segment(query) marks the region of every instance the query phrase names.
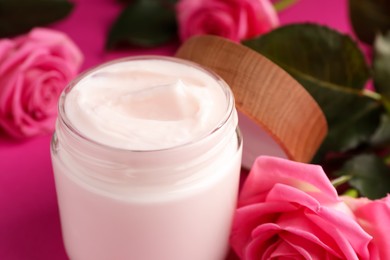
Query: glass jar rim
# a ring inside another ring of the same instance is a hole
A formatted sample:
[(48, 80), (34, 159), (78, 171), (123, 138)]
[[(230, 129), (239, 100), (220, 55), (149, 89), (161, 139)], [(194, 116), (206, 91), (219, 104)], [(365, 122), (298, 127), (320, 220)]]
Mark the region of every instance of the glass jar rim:
[[(99, 148), (104, 148), (116, 151), (144, 153), (151, 153), (177, 150), (196, 144), (218, 132), (222, 131), (221, 129), (227, 124), (235, 109), (235, 103), (233, 94), (229, 86), (221, 77), (211, 70), (200, 65), (194, 62), (174, 57), (154, 55), (139, 55), (137, 56), (132, 56), (113, 60), (93, 67), (80, 74), (68, 84), (62, 92), (58, 104), (58, 120), (68, 129), (70, 133), (76, 137), (86, 141), (90, 144)], [(135, 61), (139, 61), (140, 60), (155, 60), (173, 62), (189, 66), (201, 71), (216, 80), (224, 93), (227, 101), (226, 112), (224, 116), (214, 128), (202, 135), (187, 142), (161, 149), (135, 150), (108, 145), (97, 141), (87, 136), (77, 129), (77, 128), (67, 117), (65, 109), (65, 102), (67, 94), (72, 90), (74, 86), (81, 82), (84, 79), (105, 68), (119, 63)]]

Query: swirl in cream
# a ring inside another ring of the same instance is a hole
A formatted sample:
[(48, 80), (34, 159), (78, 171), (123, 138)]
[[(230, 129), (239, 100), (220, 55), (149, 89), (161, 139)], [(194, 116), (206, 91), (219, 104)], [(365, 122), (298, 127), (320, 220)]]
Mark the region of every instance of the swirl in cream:
[(91, 139), (103, 144), (115, 147), (134, 150), (153, 150), (164, 149), (184, 144), (207, 135), (217, 127), (226, 112), (227, 104), (223, 91), (216, 80), (209, 75), (188, 65), (175, 63), (168, 60), (139, 60), (111, 65), (96, 71), (88, 77), (80, 81), (68, 94), (65, 105), (65, 110), (70, 122), (77, 126), (77, 130), (88, 135)]

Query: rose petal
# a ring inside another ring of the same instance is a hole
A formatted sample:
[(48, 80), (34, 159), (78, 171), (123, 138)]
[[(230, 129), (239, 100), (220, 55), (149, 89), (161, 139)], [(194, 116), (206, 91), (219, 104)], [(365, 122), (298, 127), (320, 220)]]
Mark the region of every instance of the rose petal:
[(53, 30), (45, 28), (34, 28), (29, 34), (29, 38), (32, 44), (34, 42), (40, 46), (48, 48), (53, 56), (58, 56), (68, 64), (72, 64), (75, 65), (74, 72), (77, 72), (77, 68), (81, 63), (83, 59), (83, 55), (77, 46), (70, 39), (66, 34)]
[(387, 237), (390, 233), (390, 195), (388, 195), (384, 198), (379, 200), (372, 201), (366, 198), (362, 198), (356, 199), (348, 197), (344, 197), (344, 199), (354, 212), (358, 222), (366, 232), (373, 236), (373, 250), (372, 254), (378, 254), (380, 259), (390, 259), (390, 239)]
[(296, 247), (291, 245), (287, 243), (283, 240), (279, 240), (279, 243), (274, 243), (275, 247), (272, 248), (269, 253), (267, 252), (266, 251), (264, 255), (267, 257), (263, 259), (277, 259), (282, 258), (286, 259), (290, 258), (293, 259), (302, 258), (302, 256), (306, 259), (311, 259), (310, 255), (306, 252), (303, 250), (298, 251)]
[[(291, 238), (287, 235), (292, 235), (288, 232), (286, 236), (286, 232), (283, 232), (281, 237), (282, 237), (285, 243), (283, 244), (287, 244), (296, 251), (298, 252), (299, 256), (303, 257), (305, 259), (330, 259), (335, 257), (322, 248), (305, 240), (300, 237), (295, 237)], [(291, 241), (295, 241), (292, 244)]]
[(295, 203), (301, 207), (303, 206), (311, 209), (315, 212), (320, 207), (320, 203), (312, 196), (305, 192), (284, 184), (276, 183), (270, 190), (265, 198), (266, 203), (272, 201), (279, 202), (286, 202)]
[(44, 133), (48, 133), (54, 131), (54, 123), (57, 112), (57, 103), (59, 94), (69, 81), (75, 77), (82, 61), (82, 54), (75, 44), (63, 33), (48, 29), (36, 28), (26, 35), (21, 36), (11, 40), (0, 40), (0, 127), (12, 136), (19, 138), (28, 137)]
[(264, 33), (268, 32), (279, 25), (279, 19), (276, 11), (273, 6), (271, 2), (267, 0), (257, 0), (256, 3), (252, 5), (252, 8), (247, 8), (248, 18), (247, 24), (254, 25), (248, 27), (246, 38), (251, 38)]
[(53, 70), (45, 73), (41, 73), (37, 72), (38, 74), (30, 84), (32, 86), (29, 91), (25, 91), (23, 99), (26, 99), (23, 104), (27, 105), (25, 108), (28, 113), (32, 115), (33, 118), (37, 118), (33, 115), (37, 112), (41, 113), (44, 116), (52, 116), (56, 114), (57, 108), (58, 99), (62, 90), (67, 84), (62, 76), (58, 71)]
[(263, 225), (257, 229), (262, 229), (261, 236), (254, 236), (252, 240), (248, 241), (248, 245), (245, 249), (245, 251), (242, 251), (240, 255), (243, 258), (249, 260), (255, 260), (260, 258), (263, 259), (269, 259), (268, 257), (272, 252), (272, 250), (276, 247), (278, 242), (271, 238), (276, 236), (279, 231), (279, 227), (274, 224), (271, 223)]
[(228, 38), (234, 41), (239, 41), (257, 36), (275, 27), (278, 23), (278, 18), (277, 14), (269, 0), (180, 0), (176, 6), (177, 20), (179, 27), (179, 35), (182, 42), (193, 35), (202, 34), (213, 34)]
[[(283, 239), (283, 235), (285, 235), (286, 231), (278, 225), (270, 223), (268, 223), (260, 226), (255, 229), (253, 233), (254, 240), (249, 244), (247, 249), (245, 253), (246, 259), (258, 259), (257, 257), (261, 256), (263, 260), (264, 259), (270, 259), (274, 257), (292, 257), (294, 256), (300, 259), (302, 256), (306, 259), (311, 259), (310, 255), (319, 255), (323, 257), (326, 252), (324, 250), (318, 249), (318, 247), (314, 245), (307, 246), (310, 242), (305, 240), (301, 237), (297, 237), (291, 240), (299, 240), (300, 242), (307, 243), (306, 246), (298, 246), (293, 243), (291, 243), (287, 240)], [(320, 252), (320, 254), (313, 254), (315, 250)], [(309, 252), (307, 251), (307, 247), (312, 250)]]
[[(373, 250), (372, 237), (359, 226), (352, 212), (348, 207), (338, 196), (336, 191), (320, 166), (304, 164), (278, 158), (262, 156), (255, 163), (241, 191), (238, 208), (233, 223), (231, 242), (233, 248), (239, 256), (249, 257), (243, 259), (256, 259), (265, 255), (269, 258), (287, 257), (294, 257), (310, 259), (369, 259), (377, 255)], [(265, 235), (273, 232), (273, 236)], [(275, 233), (276, 228), (280, 231)]]
[(288, 212), (296, 209), (296, 206), (289, 203), (271, 202), (266, 203), (262, 203), (250, 205), (237, 209), (233, 222), (232, 226), (232, 230), (230, 239), (232, 247), (238, 252), (242, 255), (241, 249), (247, 245), (251, 239), (251, 233), (253, 229), (260, 225), (264, 223), (270, 223), (275, 222), (278, 217), (284, 212)]
[(1, 40), (0, 41), (0, 64), (3, 63), (6, 58), (10, 55), (12, 55), (12, 53), (14, 46), (14, 42), (9, 39), (3, 39)]
[(369, 259), (370, 252), (369, 254), (368, 246), (372, 238), (369, 234), (368, 234), (351, 218), (350, 218), (343, 213), (336, 210), (330, 209), (326, 207), (322, 207), (320, 211), (315, 214), (309, 212), (305, 215), (312, 220), (312, 222), (317, 224), (321, 229), (325, 231), (334, 238), (341, 252), (345, 255), (346, 259), (355, 259), (353, 256), (357, 254), (363, 259)]
[[(300, 238), (305, 239), (305, 243), (310, 243), (319, 247), (330, 254), (341, 257), (342, 253), (338, 250), (338, 246), (337, 241), (332, 235), (332, 233), (329, 233), (329, 227), (334, 226), (334, 228), (338, 228), (333, 223), (329, 223), (325, 230), (324, 230), (322, 226), (317, 224), (311, 217), (311, 213), (308, 209), (302, 208), (301, 210), (284, 214), (278, 219), (277, 223), (283, 230), (287, 231), (295, 236)], [(298, 241), (292, 240), (288, 242), (291, 244), (302, 244)]]
[(331, 200), (338, 201), (338, 197), (337, 192), (320, 166), (294, 162), (284, 159), (266, 156), (260, 156), (255, 162), (243, 186), (239, 199), (239, 206), (247, 205), (253, 202), (263, 202), (268, 191), (277, 183), (288, 185), (309, 193), (321, 193)]

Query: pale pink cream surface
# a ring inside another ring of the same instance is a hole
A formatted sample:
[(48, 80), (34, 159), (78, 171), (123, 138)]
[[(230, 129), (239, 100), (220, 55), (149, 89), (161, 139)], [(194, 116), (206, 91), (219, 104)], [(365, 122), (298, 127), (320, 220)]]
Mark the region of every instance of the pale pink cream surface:
[(225, 96), (218, 82), (207, 74), (192, 67), (171, 62), (156, 60), (139, 60), (115, 64), (95, 73), (91, 76), (83, 79), (76, 85), (68, 95), (65, 105), (65, 110), (71, 123), (77, 126), (78, 130), (96, 141), (108, 145), (133, 150), (152, 150), (163, 149), (187, 143), (211, 132), (220, 122), (226, 112), (227, 105)]
[(115, 64), (97, 71), (80, 80), (67, 95), (63, 105), (70, 124), (82, 134), (100, 145), (108, 146), (113, 152), (104, 157), (101, 152), (81, 143), (74, 144), (72, 140), (65, 142), (66, 133), (57, 130), (58, 142), (54, 142), (52, 157), (65, 246), (70, 258), (76, 260), (90, 259), (179, 260), (222, 260), (226, 255), (233, 211), (235, 210), (241, 159), (242, 144), (236, 132), (237, 116), (235, 108), (226, 121), (226, 114), (229, 106), (226, 95), (218, 81), (203, 71), (187, 65), (162, 60), (145, 60)]

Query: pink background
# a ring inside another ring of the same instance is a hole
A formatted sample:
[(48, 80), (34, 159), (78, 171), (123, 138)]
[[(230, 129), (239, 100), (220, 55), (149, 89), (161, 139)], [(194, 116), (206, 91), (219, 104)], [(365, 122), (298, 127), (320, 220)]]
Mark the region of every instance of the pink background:
[[(51, 136), (43, 136), (20, 142), (9, 140), (5, 134), (0, 132), (0, 260), (27, 259), (33, 260), (60, 259), (67, 259), (62, 242), (59, 218), (54, 183), (51, 166), (49, 146)], [(153, 54), (172, 55), (177, 48), (177, 44), (172, 44), (154, 49), (132, 49), (124, 51), (104, 51), (104, 42), (108, 28), (115, 18), (122, 7), (116, 0), (78, 0), (72, 14), (62, 21), (51, 26), (68, 34), (81, 49), (85, 56), (85, 60), (82, 69), (83, 70), (107, 60), (128, 55)], [(329, 0), (325, 1), (311, 0), (300, 0), (296, 5), (279, 14), (283, 24), (295, 22), (302, 22), (313, 21), (324, 25), (328, 25), (342, 32), (350, 32), (347, 4), (347, 0)]]

